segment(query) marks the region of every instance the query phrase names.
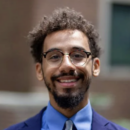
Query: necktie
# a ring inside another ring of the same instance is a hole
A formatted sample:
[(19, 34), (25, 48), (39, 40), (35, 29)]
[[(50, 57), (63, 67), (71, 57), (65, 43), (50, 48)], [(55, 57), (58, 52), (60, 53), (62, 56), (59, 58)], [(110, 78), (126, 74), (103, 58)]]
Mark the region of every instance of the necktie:
[(73, 130), (73, 122), (71, 120), (67, 120), (65, 124), (66, 124), (65, 127), (66, 125), (65, 130)]

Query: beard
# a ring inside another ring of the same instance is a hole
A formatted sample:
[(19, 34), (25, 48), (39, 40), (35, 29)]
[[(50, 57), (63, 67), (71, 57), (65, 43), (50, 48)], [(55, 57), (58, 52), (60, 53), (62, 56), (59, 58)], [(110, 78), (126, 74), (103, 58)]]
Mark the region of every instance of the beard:
[[(52, 83), (53, 88), (50, 87), (50, 83), (48, 83), (43, 73), (44, 79), (44, 81), (46, 86), (48, 90), (53, 96), (55, 100), (59, 107), (63, 108), (64, 109), (73, 109), (77, 106), (78, 106), (81, 101), (83, 100), (85, 95), (89, 88), (91, 82), (91, 78), (88, 74), (86, 81), (83, 74), (82, 73), (76, 74), (73, 72), (68, 73), (70, 74), (65, 73), (59, 74), (61, 75), (53, 76), (51, 77)], [(56, 90), (56, 87), (54, 82), (58, 77), (67, 76), (67, 75), (72, 76), (78, 76), (80, 81), (81, 79), (83, 83), (78, 92), (74, 95), (70, 88), (67, 88), (65, 89), (66, 93), (64, 94), (59, 94), (58, 90)]]

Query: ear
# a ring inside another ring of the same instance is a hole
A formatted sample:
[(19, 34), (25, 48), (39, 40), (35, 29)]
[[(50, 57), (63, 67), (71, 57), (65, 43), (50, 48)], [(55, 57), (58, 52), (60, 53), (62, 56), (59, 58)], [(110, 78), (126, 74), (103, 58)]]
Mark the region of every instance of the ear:
[(39, 81), (43, 80), (43, 75), (41, 63), (36, 63), (35, 68), (36, 66), (36, 75)]
[(97, 77), (100, 73), (100, 62), (99, 58), (94, 58), (93, 61), (93, 69), (92, 73), (93, 71), (93, 76)]

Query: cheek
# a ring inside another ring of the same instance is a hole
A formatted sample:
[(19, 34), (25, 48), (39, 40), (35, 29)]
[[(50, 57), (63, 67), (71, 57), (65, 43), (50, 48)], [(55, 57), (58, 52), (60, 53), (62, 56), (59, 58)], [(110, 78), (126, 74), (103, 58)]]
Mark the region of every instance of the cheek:
[(92, 76), (92, 66), (90, 65), (86, 65), (84, 66), (76, 68), (82, 73), (83, 73), (86, 78), (89, 76)]
[(43, 68), (43, 70), (44, 78), (45, 76), (47, 80), (51, 80), (51, 78), (55, 73), (55, 72), (57, 69), (53, 67), (52, 67), (49, 65), (45, 63), (44, 62)]
[(43, 68), (43, 72), (44, 76), (48, 81), (48, 77), (50, 77), (50, 70), (47, 63), (45, 62), (47, 61), (44, 61), (42, 66)]

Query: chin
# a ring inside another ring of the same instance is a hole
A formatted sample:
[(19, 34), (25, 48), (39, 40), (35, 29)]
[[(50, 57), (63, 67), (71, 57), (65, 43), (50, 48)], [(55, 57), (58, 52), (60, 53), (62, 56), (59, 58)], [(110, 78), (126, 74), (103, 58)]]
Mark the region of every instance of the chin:
[(84, 99), (85, 94), (84, 90), (83, 92), (70, 92), (70, 91), (69, 89), (69, 93), (63, 93), (61, 94), (60, 92), (60, 94), (56, 92), (54, 92), (52, 93), (55, 100), (58, 106), (64, 109), (69, 109), (67, 108), (72, 109), (79, 105), (82, 100)]

